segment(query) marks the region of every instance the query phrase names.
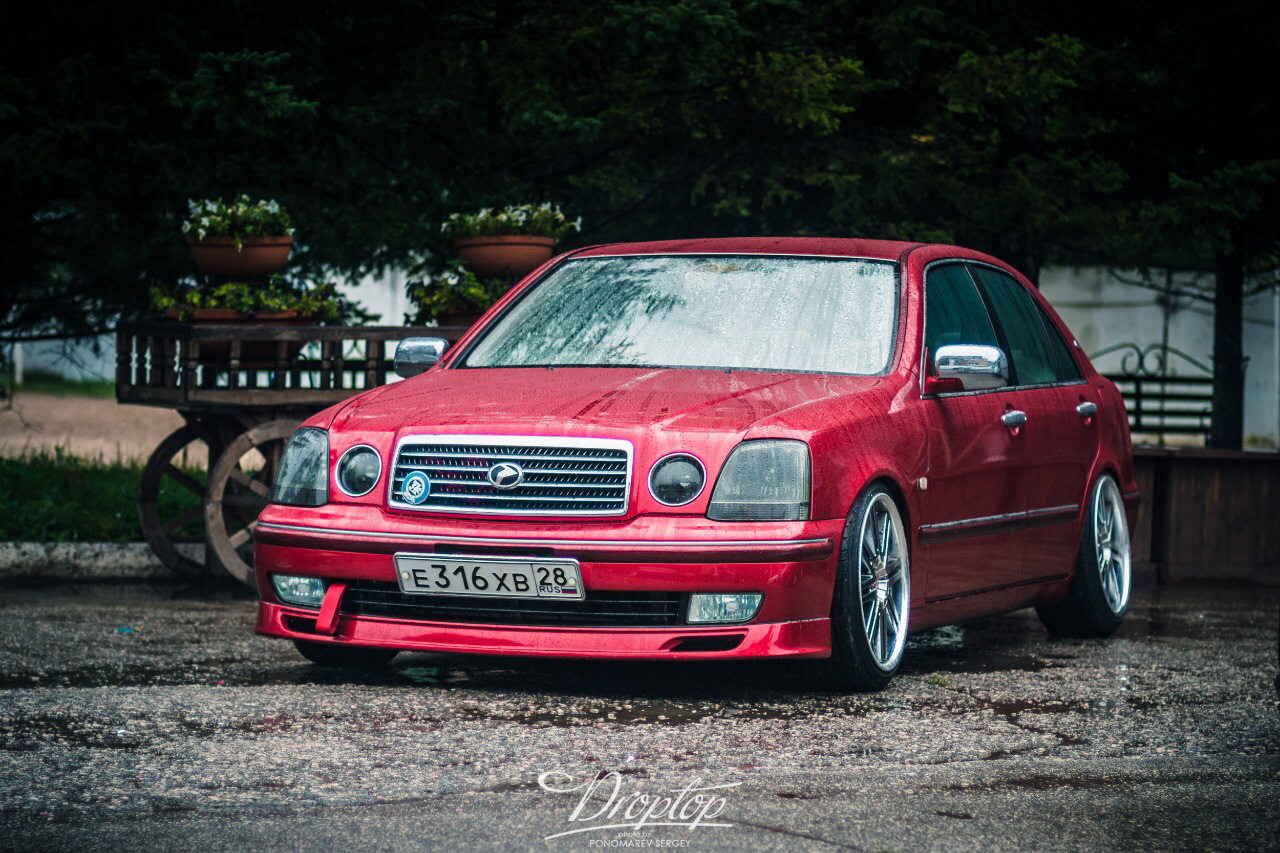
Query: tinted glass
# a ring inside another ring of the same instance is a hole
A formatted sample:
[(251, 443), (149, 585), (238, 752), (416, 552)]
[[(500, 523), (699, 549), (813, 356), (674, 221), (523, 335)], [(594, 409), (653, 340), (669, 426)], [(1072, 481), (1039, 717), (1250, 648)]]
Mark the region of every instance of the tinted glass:
[(969, 275), (961, 264), (947, 264), (930, 267), (926, 275), (926, 342), (931, 360), (939, 347), (952, 344), (966, 344), (999, 345), (985, 307)]
[(897, 313), (897, 267), (890, 262), (792, 257), (633, 256), (571, 260), (559, 266), (490, 328), (465, 361), (468, 367), (533, 366), (632, 366), (751, 369), (877, 374), (887, 368)]
[(1062, 377), (1060, 381), (1078, 381), (1083, 379), (1083, 375), (1068, 346), (1053, 322), (1039, 303), (1034, 303), (1046, 332), (1046, 337), (1054, 358), (1055, 370), (1058, 376)]
[(1055, 331), (1045, 327), (1040, 308), (1017, 280), (990, 267), (971, 265), (971, 269), (995, 317), (995, 321), (1006, 343), (1009, 357), (1017, 385), (1034, 385), (1079, 380), (1079, 374), (1068, 354), (1066, 363), (1062, 359), (1062, 352), (1055, 351), (1054, 344), (1062, 345)]

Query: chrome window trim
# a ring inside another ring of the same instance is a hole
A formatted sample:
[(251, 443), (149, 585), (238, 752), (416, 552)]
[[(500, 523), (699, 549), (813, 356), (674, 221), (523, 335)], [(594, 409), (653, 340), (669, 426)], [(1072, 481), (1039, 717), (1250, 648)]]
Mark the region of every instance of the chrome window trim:
[(927, 394), (921, 389), (922, 399), (934, 399), (977, 395), (981, 394), (1002, 393), (1013, 391), (1024, 391), (1054, 388), (1071, 387), (1089, 384), (1087, 380), (1080, 380), (1063, 383), (1045, 383), (1030, 385), (1005, 386), (1001, 388), (932, 393)]
[[(619, 517), (627, 514), (630, 506), (634, 461), (634, 447), (631, 441), (623, 439), (583, 437), (475, 434), (464, 433), (442, 434), (416, 434), (404, 435), (396, 442), (387, 490), (387, 504), (389, 508), (419, 512), (526, 517)], [(492, 508), (436, 507), (410, 504), (394, 499), (395, 468), (405, 443), (491, 444), (495, 445), (556, 448), (574, 448), (604, 450), (622, 450), (627, 457), (621, 510), (600, 511), (586, 509), (578, 510), (547, 510), (515, 511)]]
[[(352, 446), (342, 453), (334, 467), (333, 474), (334, 481), (341, 492), (350, 497), (357, 498), (366, 496), (375, 490), (385, 468), (385, 462), (376, 448), (366, 443), (361, 443)], [(341, 478), (341, 470), (343, 462), (350, 453), (361, 448), (367, 448), (373, 451), (378, 460), (379, 467), (378, 474), (370, 488), (360, 493), (355, 493), (347, 490)]]
[(750, 257), (811, 258), (842, 260), (858, 260), (880, 262), (897, 266), (900, 259), (871, 256), (832, 254), (816, 254), (789, 252), (752, 252), (748, 251), (718, 252), (690, 251), (686, 252), (657, 252), (594, 254), (586, 255), (576, 254), (563, 261), (578, 260), (589, 260), (593, 258), (656, 257), (733, 257), (737, 256)]
[(339, 528), (319, 527), (271, 522), (260, 522), (259, 528), (296, 532), (371, 538), (399, 539), (457, 544), (574, 547), (624, 547), (633, 546), (684, 547), (710, 549), (740, 549), (744, 547), (781, 547), (803, 545), (826, 545), (831, 541), (827, 538), (761, 540), (670, 540), (552, 539), (485, 537), (397, 532), (384, 532)]
[[(683, 451), (677, 451), (666, 454), (654, 462), (650, 469), (647, 479), (647, 485), (649, 494), (656, 502), (665, 507), (677, 507), (686, 506), (698, 499), (705, 490), (707, 483), (707, 469), (705, 463), (694, 454)], [(695, 462), (702, 473), (702, 482), (698, 491), (687, 500), (680, 503), (669, 503), (662, 500), (654, 493), (652, 482), (652, 476), (660, 464), (667, 460), (678, 456), (687, 457)]]

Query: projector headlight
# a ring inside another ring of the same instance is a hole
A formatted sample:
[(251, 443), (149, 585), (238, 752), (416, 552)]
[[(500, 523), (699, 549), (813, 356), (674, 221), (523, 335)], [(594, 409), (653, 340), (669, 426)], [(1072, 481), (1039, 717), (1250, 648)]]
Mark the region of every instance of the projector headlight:
[(314, 428), (303, 428), (296, 431), (286, 445), (275, 479), (271, 495), (271, 503), (308, 507), (322, 506), (329, 501), (329, 447), (327, 431)]
[(649, 478), (649, 489), (651, 494), (658, 502), (668, 506), (679, 506), (690, 503), (701, 493), (705, 484), (705, 471), (702, 464), (697, 458), (685, 453), (675, 453), (662, 458), (652, 467)]
[(336, 480), (339, 487), (344, 493), (352, 497), (360, 497), (369, 493), (376, 485), (380, 476), (382, 464), (380, 456), (374, 448), (368, 445), (357, 445), (348, 449), (341, 457), (336, 468)]
[(775, 521), (808, 519), (810, 506), (810, 461), (808, 447), (804, 442), (793, 440), (751, 440), (739, 444), (730, 455), (719, 476), (708, 507), (707, 517), (714, 520), (733, 521)]

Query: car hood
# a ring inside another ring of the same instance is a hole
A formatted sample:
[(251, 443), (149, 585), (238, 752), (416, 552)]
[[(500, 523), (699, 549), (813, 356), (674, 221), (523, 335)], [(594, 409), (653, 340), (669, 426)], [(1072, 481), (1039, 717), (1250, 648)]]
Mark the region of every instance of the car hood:
[[(644, 430), (744, 433), (794, 409), (871, 389), (882, 380), (878, 377), (711, 370), (627, 368), (488, 368), (484, 369), (440, 369), (363, 394), (338, 413), (332, 427), (343, 430), (436, 431), (467, 433), (613, 435)], [(803, 429), (803, 424), (788, 418), (788, 427)]]

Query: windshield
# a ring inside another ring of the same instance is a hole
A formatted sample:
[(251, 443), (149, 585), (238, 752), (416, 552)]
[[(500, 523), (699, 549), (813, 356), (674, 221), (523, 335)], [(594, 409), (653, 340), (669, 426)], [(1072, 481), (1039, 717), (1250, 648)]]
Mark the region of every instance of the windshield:
[(746, 369), (876, 375), (887, 368), (896, 316), (896, 265), (886, 261), (800, 257), (627, 256), (574, 259), (559, 265), (488, 329), (464, 362), (468, 367), (617, 366)]

